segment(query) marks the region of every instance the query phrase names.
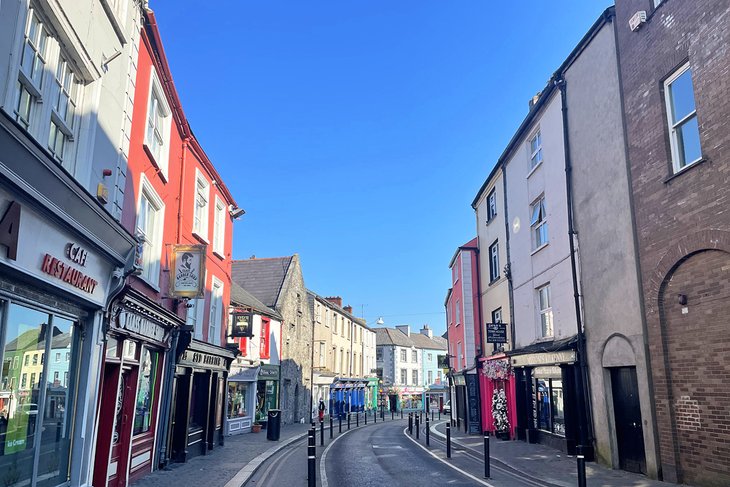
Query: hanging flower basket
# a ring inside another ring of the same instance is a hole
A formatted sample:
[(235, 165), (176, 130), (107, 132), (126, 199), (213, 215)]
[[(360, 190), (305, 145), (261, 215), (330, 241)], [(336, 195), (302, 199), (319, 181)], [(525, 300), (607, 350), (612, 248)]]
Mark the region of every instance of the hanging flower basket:
[(482, 372), (487, 378), (494, 380), (506, 380), (515, 375), (508, 360), (489, 360), (483, 363)]
[(510, 426), (507, 414), (507, 398), (504, 389), (495, 389), (492, 398), (492, 413), (494, 420), (495, 429), (497, 437), (502, 438), (506, 435), (508, 439)]

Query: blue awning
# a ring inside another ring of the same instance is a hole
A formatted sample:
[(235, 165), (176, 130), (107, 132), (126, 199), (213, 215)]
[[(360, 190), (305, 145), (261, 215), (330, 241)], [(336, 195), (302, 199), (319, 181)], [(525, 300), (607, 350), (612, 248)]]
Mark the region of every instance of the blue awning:
[(255, 367), (244, 367), (238, 372), (228, 377), (228, 382), (253, 382), (257, 381), (260, 365)]

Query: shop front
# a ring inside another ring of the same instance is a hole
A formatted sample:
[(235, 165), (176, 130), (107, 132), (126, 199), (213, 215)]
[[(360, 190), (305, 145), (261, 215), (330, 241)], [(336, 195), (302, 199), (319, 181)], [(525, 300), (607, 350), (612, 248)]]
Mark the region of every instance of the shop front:
[(506, 439), (514, 439), (516, 432), (516, 414), (517, 416), (515, 389), (515, 375), (509, 359), (503, 352), (480, 360), (480, 374), (479, 374), (483, 424), (484, 430)]
[(436, 413), (443, 411), (444, 402), (448, 400), (448, 391), (445, 385), (431, 385), (424, 394), (424, 398), (426, 406), (426, 411)]
[(324, 414), (327, 415), (330, 413), (330, 407), (329, 402), (333, 383), (335, 379), (335, 375), (317, 372), (313, 372), (313, 376), (312, 407), (313, 418), (318, 418), (319, 411), (318, 409), (320, 401), (324, 402), (325, 409)]
[(423, 410), (424, 404), (424, 394), (425, 388), (421, 387), (402, 387), (399, 392), (399, 410), (408, 411), (419, 411)]
[(365, 400), (367, 381), (366, 379), (352, 378), (337, 378), (333, 383), (330, 390), (330, 411), (333, 417), (339, 417), (346, 418), (347, 413), (355, 413), (364, 411), (366, 403)]
[[(0, 161), (0, 364), (0, 485), (10, 487), (31, 486), (87, 485), (89, 481), (85, 463), (92, 454), (93, 442), (89, 428), (80, 425), (93, 425), (98, 381), (100, 333), (113, 271), (125, 263), (124, 246), (128, 252), (133, 249), (131, 236), (122, 237), (123, 230), (98, 214), (82, 224), (72, 224), (70, 213), (80, 214), (87, 210), (98, 211), (73, 180), (59, 181), (51, 161), (46, 165), (20, 145), (22, 134), (9, 143), (5, 126), (0, 125), (0, 146), (7, 157)], [(46, 193), (36, 188), (36, 184), (60, 187)], [(101, 237), (89, 230), (86, 225), (100, 225)], [(107, 241), (107, 235), (119, 239), (114, 245)], [(54, 198), (64, 201), (63, 209), (58, 207)]]
[(515, 372), (516, 400), (516, 428), (517, 438), (528, 442), (545, 444), (570, 454), (575, 454), (579, 431), (579, 417), (577, 413), (578, 397), (577, 382), (580, 371), (576, 359), (576, 351), (572, 349), (550, 352), (511, 355), (510, 360)]
[(256, 409), (256, 395), (257, 383), (260, 366), (240, 366), (232, 365), (230, 374), (228, 378), (227, 401), (225, 427), (225, 434), (230, 436), (250, 432), (254, 420), (254, 416)]
[(268, 416), (269, 409), (279, 409), (280, 381), (281, 378), (279, 365), (263, 364), (260, 368), (256, 385), (256, 400), (255, 421), (266, 427)]
[(366, 409), (377, 409), (378, 403), (379, 388), (380, 380), (376, 377), (372, 377), (367, 379), (366, 399)]
[(166, 362), (171, 359), (170, 346), (173, 330), (184, 324), (177, 316), (161, 308), (137, 291), (127, 287), (123, 296), (114, 303), (105, 343), (103, 361), (94, 472), (94, 486), (124, 486), (152, 471), (155, 467), (153, 457), (157, 435), (157, 420), (160, 409), (161, 389)]
[(171, 449), (173, 461), (184, 462), (193, 457), (206, 454), (218, 444), (222, 445), (224, 440), (223, 420), (227, 404), (227, 382), (228, 370), (236, 355), (231, 350), (193, 339), (185, 346), (184, 339), (180, 344), (179, 357), (176, 365), (172, 396), (173, 412), (171, 423)]

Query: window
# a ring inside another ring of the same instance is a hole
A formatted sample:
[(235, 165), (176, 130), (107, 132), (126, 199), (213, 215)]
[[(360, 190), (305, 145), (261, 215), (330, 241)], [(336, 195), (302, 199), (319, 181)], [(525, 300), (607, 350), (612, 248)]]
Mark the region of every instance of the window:
[(502, 309), (501, 307), (496, 309), (491, 313), (492, 323), (502, 323)]
[(669, 127), (673, 168), (675, 173), (694, 163), (698, 162), (702, 157), (692, 78), (692, 71), (687, 63), (664, 82), (665, 98)]
[(491, 222), (495, 218), (497, 214), (497, 208), (496, 189), (492, 189), (487, 198), (487, 223)]
[(141, 277), (154, 286), (158, 286), (160, 271), (160, 261), (162, 250), (162, 232), (164, 209), (164, 204), (152, 187), (144, 174), (141, 176), (141, 187), (136, 226), (137, 234), (142, 243), (142, 256), (141, 260), (142, 272)]
[(208, 342), (214, 344), (219, 344), (220, 340), (218, 333), (219, 328), (222, 318), (222, 316), (223, 283), (215, 277), (213, 277), (212, 284), (210, 307), (210, 314), (208, 326)]
[(209, 190), (210, 186), (208, 182), (199, 170), (196, 168), (196, 189), (194, 213), (193, 232), (198, 236), (207, 242), (208, 226), (208, 212)]
[(38, 365), (38, 361), (39, 355), (38, 353), (34, 353), (32, 359), (32, 364), (33, 366), (37, 366)]
[(401, 376), (400, 381), (402, 385), (408, 385), (407, 380), (407, 369), (402, 369), (400, 370), (401, 374), (400, 373)]
[(29, 9), (21, 60), (18, 85), (18, 100), (15, 111), (15, 119), (27, 130), (31, 130), (32, 121), (34, 110), (39, 109), (37, 103), (42, 97), (43, 87), (43, 78), (48, 56), (49, 35), (44, 25), (36, 14), (35, 9)]
[(186, 313), (186, 324), (193, 327), (194, 335), (196, 339), (202, 339), (202, 315), (203, 307), (200, 299), (191, 299), (187, 301), (189, 308), (188, 306)]
[(21, 379), (21, 388), (24, 389), (27, 387), (27, 373), (23, 373)]
[(377, 348), (376, 351), (376, 360), (378, 361), (382, 361), (383, 357), (383, 352), (382, 348)]
[(545, 206), (545, 201), (544, 197), (540, 197), (531, 207), (531, 218), (530, 223), (531, 227), (533, 250), (540, 248), (548, 243), (548, 233), (547, 216)]
[(452, 282), (455, 283), (458, 281), (458, 266), (456, 265), (455, 264), (452, 268)]
[(551, 304), (550, 285), (545, 285), (537, 289), (538, 295), (541, 330), (541, 337), (553, 337), (553, 316)]
[(418, 354), (417, 350), (412, 350), (412, 361), (413, 363), (417, 363), (418, 361)]
[(564, 401), (563, 395), (562, 380), (555, 378), (536, 378), (533, 384), (533, 393), (536, 398), (536, 408), (537, 412), (536, 425), (538, 429), (550, 432), (560, 436), (565, 436)]
[(74, 126), (77, 102), (77, 83), (74, 78), (74, 74), (68, 62), (61, 56), (57, 66), (52, 101), (53, 105), (51, 115), (48, 149), (57, 161), (61, 162), (67, 169), (73, 170), (73, 163), (65, 163), (64, 150), (68, 142), (72, 141), (74, 137)]
[(145, 145), (152, 157), (154, 162), (160, 169), (162, 175), (166, 180), (168, 176), (169, 139), (170, 127), (171, 111), (167, 103), (164, 91), (154, 68), (152, 66), (150, 78), (150, 87), (149, 100), (147, 110), (147, 127), (145, 135)]
[(461, 322), (461, 314), (460, 301), (458, 300), (456, 300), (456, 323), (458, 326)]
[(54, 371), (53, 374), (53, 383), (55, 384), (59, 384), (59, 371)]
[(319, 366), (321, 367), (325, 367), (326, 365), (326, 360), (325, 343), (320, 341), (319, 346)]
[(401, 357), (401, 361), (403, 362), (407, 362), (407, 350), (405, 349), (401, 349), (400, 353)]
[(429, 370), (427, 373), (428, 380), (428, 384), (426, 385), (430, 385), (433, 384), (433, 371)]
[(428, 353), (427, 356), (428, 361), (431, 362), (433, 361), (433, 355), (432, 353)]
[(158, 354), (143, 347), (141, 355), (138, 385), (138, 389), (136, 399), (136, 408), (134, 418), (133, 434), (136, 435), (150, 431), (153, 421), (153, 411), (154, 399), (156, 394), (157, 376)]
[(60, 363), (61, 361), (61, 353), (59, 352), (58, 351), (55, 355), (55, 361), (56, 363)]
[(489, 253), (490, 263), (489, 270), (490, 282), (493, 282), (500, 278), (499, 265), (499, 252), (498, 243), (496, 240), (489, 248)]
[(66, 352), (65, 361), (68, 362), (69, 362), (70, 358), (70, 352)]
[(542, 149), (541, 134), (539, 130), (529, 139), (530, 161), (530, 168), (531, 170), (535, 168), (542, 163)]
[(36, 373), (31, 373), (30, 376), (30, 385), (31, 389), (37, 388), (36, 387)]
[(260, 350), (259, 355), (261, 359), (270, 359), (270, 319), (262, 317), (261, 322)]
[(461, 342), (457, 342), (457, 364), (456, 369), (458, 370), (462, 367), (463, 359), (462, 360), (463, 355), (462, 350), (462, 346)]
[(412, 370), (412, 381), (414, 386), (417, 386), (419, 382), (418, 379), (418, 370)]
[(248, 416), (248, 405), (247, 396), (249, 385), (248, 383), (240, 382), (228, 382), (228, 417), (229, 419)]
[(345, 360), (344, 355), (344, 351), (341, 347), (339, 357), (340, 355), (340, 368), (339, 372), (344, 373), (346, 370)]
[(225, 216), (226, 212), (224, 204), (217, 195), (215, 199), (216, 200), (214, 218), (213, 241), (213, 251), (221, 257), (224, 257), (225, 237), (226, 218)]

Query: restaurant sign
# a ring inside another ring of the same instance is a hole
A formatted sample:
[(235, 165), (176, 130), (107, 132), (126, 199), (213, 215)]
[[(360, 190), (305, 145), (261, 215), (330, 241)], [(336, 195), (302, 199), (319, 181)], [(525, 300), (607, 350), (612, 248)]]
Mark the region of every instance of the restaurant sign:
[(518, 355), (511, 358), (512, 364), (515, 367), (546, 365), (554, 365), (564, 363), (574, 363), (576, 360), (576, 354), (575, 350), (565, 350), (565, 351)]
[(182, 355), (179, 361), (179, 365), (184, 365), (196, 367), (201, 367), (211, 369), (221, 369), (223, 370), (227, 369), (226, 361), (223, 357), (196, 351), (186, 350)]

